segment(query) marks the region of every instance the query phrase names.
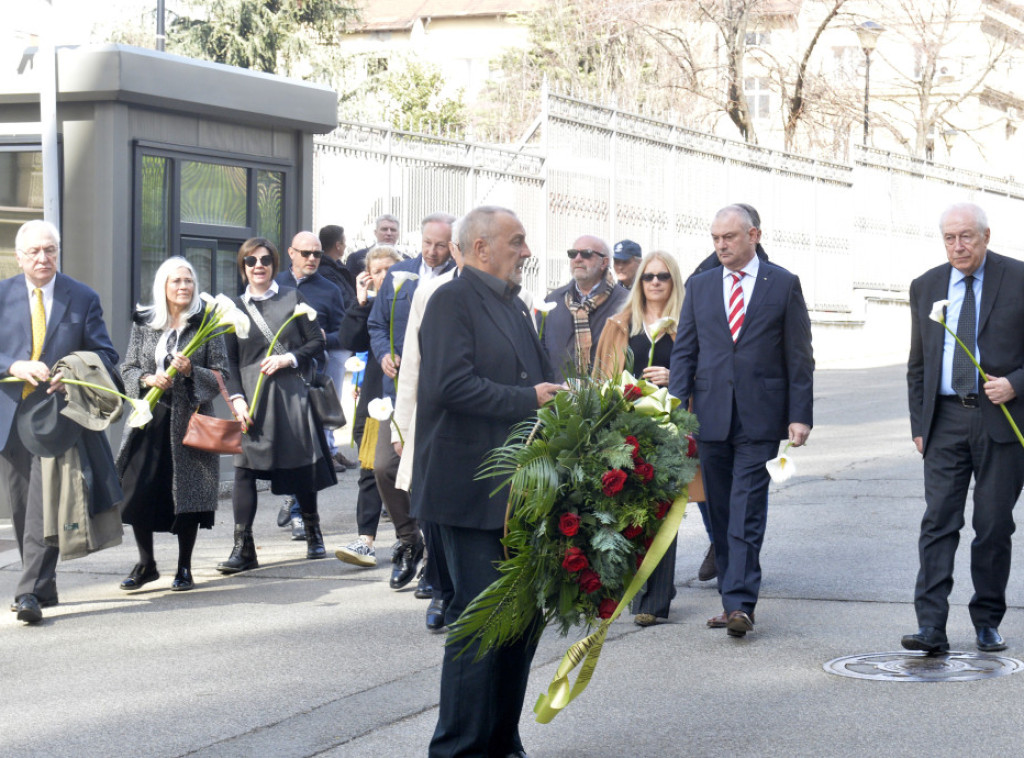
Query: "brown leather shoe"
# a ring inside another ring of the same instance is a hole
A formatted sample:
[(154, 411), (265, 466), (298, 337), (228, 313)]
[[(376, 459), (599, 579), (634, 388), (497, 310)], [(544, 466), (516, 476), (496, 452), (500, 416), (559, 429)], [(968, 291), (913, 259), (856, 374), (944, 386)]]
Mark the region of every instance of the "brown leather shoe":
[(707, 627), (715, 629), (720, 628), (724, 628), (727, 626), (728, 616), (724, 611), (720, 614), (712, 617), (707, 620)]
[(727, 617), (726, 624), (727, 634), (732, 637), (743, 637), (748, 632), (753, 630), (754, 626), (753, 618), (745, 612), (741, 610), (737, 610), (729, 613)]
[(697, 577), (699, 581), (708, 581), (717, 577), (717, 569), (715, 559), (715, 554), (714, 545), (710, 544), (706, 552), (703, 561), (699, 568)]

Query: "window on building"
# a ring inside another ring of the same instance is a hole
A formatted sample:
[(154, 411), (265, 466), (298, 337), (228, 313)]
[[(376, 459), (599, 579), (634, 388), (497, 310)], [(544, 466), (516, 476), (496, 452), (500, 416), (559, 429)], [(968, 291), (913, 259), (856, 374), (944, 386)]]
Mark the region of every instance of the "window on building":
[(0, 145), (0, 278), (6, 278), (20, 271), (16, 261), (14, 244), (17, 231), (25, 221), (43, 218), (42, 152), (38, 146), (13, 145), (9, 146)]
[(770, 31), (751, 31), (753, 32), (746, 32), (745, 41), (746, 46), (765, 46), (770, 44)]
[(745, 77), (744, 82), (744, 93), (751, 116), (755, 119), (764, 119), (770, 117), (770, 96), (769, 81), (767, 77)]
[(160, 263), (171, 255), (182, 255), (195, 266), (201, 291), (233, 295), (241, 291), (242, 285), (236, 266), (237, 249), (244, 240), (254, 236), (265, 236), (280, 249), (284, 235), (286, 167), (262, 165), (247, 160), (217, 155), (200, 155), (140, 145), (137, 149), (135, 234), (136, 248), (134, 287), (136, 300), (147, 303), (152, 295), (147, 290)]

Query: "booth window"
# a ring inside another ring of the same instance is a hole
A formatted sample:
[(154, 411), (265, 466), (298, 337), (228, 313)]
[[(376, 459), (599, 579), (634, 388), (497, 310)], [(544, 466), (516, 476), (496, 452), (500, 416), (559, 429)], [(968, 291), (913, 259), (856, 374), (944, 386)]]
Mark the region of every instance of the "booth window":
[(288, 165), (271, 166), (234, 156), (210, 155), (139, 145), (136, 153), (135, 230), (136, 246), (134, 286), (136, 301), (148, 303), (153, 294), (147, 291), (160, 262), (173, 255), (183, 255), (196, 268), (200, 290), (211, 293), (239, 294), (242, 287), (236, 264), (237, 249), (246, 238), (263, 235), (280, 248), (285, 224), (285, 191)]
[(15, 236), (21, 225), (30, 220), (43, 218), (42, 150), (37, 146), (14, 145), (10, 146), (0, 145), (0, 280), (20, 272), (15, 255)]

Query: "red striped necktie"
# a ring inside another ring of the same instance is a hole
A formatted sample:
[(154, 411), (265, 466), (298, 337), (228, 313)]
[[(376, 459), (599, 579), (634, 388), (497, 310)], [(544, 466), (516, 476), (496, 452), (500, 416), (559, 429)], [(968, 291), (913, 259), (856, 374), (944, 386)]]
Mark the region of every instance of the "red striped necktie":
[(733, 341), (737, 340), (744, 321), (744, 299), (741, 281), (745, 273), (741, 271), (730, 274), (733, 280), (728, 306), (728, 317), (729, 325)]

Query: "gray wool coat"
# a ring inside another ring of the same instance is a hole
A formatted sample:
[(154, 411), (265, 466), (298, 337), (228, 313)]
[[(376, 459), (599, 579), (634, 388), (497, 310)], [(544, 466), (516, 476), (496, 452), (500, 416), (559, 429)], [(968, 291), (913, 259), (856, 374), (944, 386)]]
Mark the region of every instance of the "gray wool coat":
[[(217, 337), (198, 349), (191, 357), (192, 377), (176, 376), (171, 390), (163, 395), (171, 398), (170, 432), (173, 469), (172, 488), (176, 514), (194, 512), (215, 511), (217, 506), (219, 479), (219, 461), (217, 455), (186, 447), (181, 443), (191, 415), (197, 408), (205, 415), (214, 415), (212, 400), (220, 393), (213, 370), (220, 371), (227, 378), (227, 359), (223, 338)], [(162, 332), (145, 325), (137, 314), (131, 330), (127, 351), (119, 370), (129, 397), (141, 398), (150, 390), (139, 382), (144, 375), (156, 373), (155, 349)], [(123, 475), (128, 463), (129, 440), (139, 431), (125, 426), (121, 447), (116, 462), (118, 474)], [(201, 318), (201, 314), (192, 318), (182, 333), (179, 344), (185, 346), (196, 333)]]

